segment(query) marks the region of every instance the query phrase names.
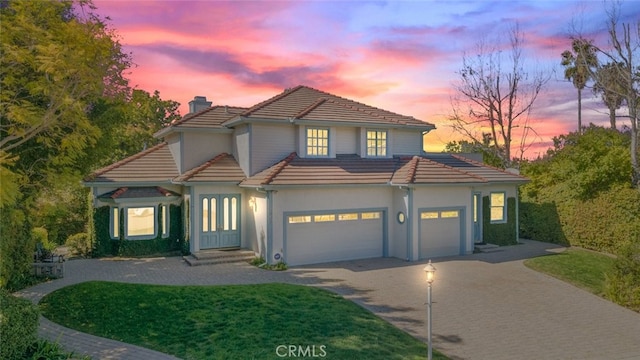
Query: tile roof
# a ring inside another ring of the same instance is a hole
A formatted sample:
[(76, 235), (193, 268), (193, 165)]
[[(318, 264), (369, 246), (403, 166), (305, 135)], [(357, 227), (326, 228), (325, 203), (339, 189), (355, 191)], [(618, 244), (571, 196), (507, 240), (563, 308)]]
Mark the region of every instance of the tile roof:
[(99, 198), (108, 199), (127, 199), (138, 198), (161, 197), (165, 197), (180, 196), (180, 194), (171, 191), (158, 186), (154, 187), (122, 187), (112, 191), (106, 193), (99, 196)]
[(477, 176), (490, 182), (528, 182), (527, 178), (519, 175), (472, 160), (455, 154), (445, 153), (429, 153), (424, 156), (428, 159), (470, 174)]
[(179, 120), (173, 122), (170, 126), (174, 128), (225, 128), (221, 125), (226, 121), (237, 116), (247, 110), (248, 108), (228, 106), (214, 106), (196, 113), (188, 114)]
[(431, 129), (436, 127), (434, 125), (414, 118), (364, 104), (305, 86), (297, 86), (283, 92), (244, 111), (241, 116), (245, 118), (261, 118), (283, 120), (295, 119), (300, 120), (346, 122), (369, 123), (384, 125), (398, 125)]
[(243, 181), (241, 186), (286, 185), (308, 185), (389, 184), (479, 184), (491, 182), (527, 182), (526, 178), (497, 169), (480, 165), (472, 161), (468, 162), (463, 158), (457, 158), (453, 156), (440, 157), (447, 160), (456, 159), (454, 166), (421, 156), (374, 159), (362, 158), (356, 155), (341, 155), (333, 159), (317, 158), (300, 158), (294, 152), (286, 158), (274, 165)]
[(96, 171), (84, 179), (88, 182), (167, 182), (178, 176), (178, 170), (168, 146), (167, 143), (162, 143)]
[(226, 153), (222, 153), (212, 159), (186, 172), (174, 180), (177, 182), (220, 182), (240, 183), (246, 176), (233, 156)]

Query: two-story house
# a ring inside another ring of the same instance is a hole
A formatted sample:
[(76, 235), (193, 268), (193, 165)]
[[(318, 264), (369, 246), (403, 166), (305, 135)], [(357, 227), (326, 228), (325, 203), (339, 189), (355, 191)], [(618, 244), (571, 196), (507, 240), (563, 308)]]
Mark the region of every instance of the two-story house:
[(471, 253), (478, 242), (517, 243), (517, 187), (528, 180), (521, 176), (484, 165), (480, 161), (459, 155), (424, 153), (423, 136), (436, 128), (431, 123), (380, 109), (304, 86), (297, 86), (251, 107), (213, 106), (203, 97), (196, 97), (190, 104), (190, 113), (156, 134), (162, 143), (97, 171), (84, 180), (92, 188), (94, 197), (94, 218), (97, 254), (138, 255), (179, 249), (186, 244), (192, 254), (206, 249), (249, 248), (272, 264), (281, 260), (291, 265), (388, 256), (411, 260)]

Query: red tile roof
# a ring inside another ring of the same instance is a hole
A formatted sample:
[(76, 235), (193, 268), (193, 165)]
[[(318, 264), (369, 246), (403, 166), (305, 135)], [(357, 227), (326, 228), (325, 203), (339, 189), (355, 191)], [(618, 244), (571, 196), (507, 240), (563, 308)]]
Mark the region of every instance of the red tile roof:
[(246, 176), (233, 156), (226, 153), (222, 153), (201, 165), (194, 168), (177, 177), (174, 181), (179, 182), (228, 182), (237, 184), (241, 182)]
[(96, 171), (84, 179), (87, 182), (169, 182), (178, 175), (178, 170), (168, 146), (167, 143), (162, 143)]
[(123, 187), (107, 193), (101, 195), (100, 198), (114, 199), (125, 198), (129, 199), (136, 198), (163, 197), (179, 196), (179, 194), (158, 186), (154, 187)]
[(245, 118), (251, 118), (285, 120), (331, 121), (336, 122), (369, 123), (384, 125), (398, 125), (422, 128), (426, 130), (435, 128), (434, 125), (414, 118), (364, 104), (305, 86), (297, 86), (283, 92), (244, 111), (241, 116)]
[[(420, 156), (376, 159), (364, 158), (354, 155), (341, 155), (335, 158), (300, 158), (294, 153), (283, 160), (259, 173), (243, 181), (241, 186), (286, 185), (333, 185), (364, 184), (375, 185), (392, 184), (399, 185), (408, 184), (479, 184), (491, 182), (526, 182), (525, 178), (497, 169), (486, 167), (462, 160), (452, 166)], [(473, 171), (466, 171), (469, 167)], [(453, 157), (449, 156), (444, 158), (449, 159)]]

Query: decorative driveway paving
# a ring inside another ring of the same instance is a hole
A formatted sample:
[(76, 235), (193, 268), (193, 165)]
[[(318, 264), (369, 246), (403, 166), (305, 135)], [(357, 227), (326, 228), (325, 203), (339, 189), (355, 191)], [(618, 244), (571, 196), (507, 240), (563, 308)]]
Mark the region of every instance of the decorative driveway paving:
[[(433, 288), (434, 346), (453, 359), (640, 359), (640, 315), (561, 281), (526, 268), (522, 260), (562, 249), (554, 245), (525, 240), (522, 245), (501, 248), (498, 252), (476, 254), (467, 256), (432, 259), (437, 270)], [(426, 340), (426, 283), (422, 269), (426, 262), (407, 262), (397, 259), (372, 259), (297, 267), (281, 272), (266, 271), (244, 264), (226, 264), (210, 266), (189, 267), (179, 258), (118, 260), (77, 260), (66, 262), (65, 278), (26, 289), (19, 294), (36, 302), (47, 293), (68, 285), (91, 280), (100, 280), (155, 284), (195, 285), (240, 284), (282, 282), (320, 286), (336, 292), (360, 304), (402, 329), (422, 340)], [(96, 359), (140, 359), (157, 358), (161, 354), (149, 352), (144, 349), (86, 335), (59, 326), (45, 320), (40, 325), (40, 335), (60, 342), (70, 350), (91, 355)]]

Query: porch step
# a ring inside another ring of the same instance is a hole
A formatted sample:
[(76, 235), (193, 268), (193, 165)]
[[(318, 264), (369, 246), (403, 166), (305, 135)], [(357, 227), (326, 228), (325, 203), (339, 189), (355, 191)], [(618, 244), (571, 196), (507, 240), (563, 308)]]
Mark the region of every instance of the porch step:
[(499, 245), (492, 244), (486, 243), (488, 244), (476, 244), (475, 247), (476, 251), (485, 253), (490, 252), (494, 252), (501, 251), (501, 250)]
[(226, 263), (247, 262), (256, 257), (254, 251), (237, 248), (231, 248), (233, 249), (215, 250), (202, 250), (187, 256), (183, 256), (183, 259), (191, 266), (208, 265)]

